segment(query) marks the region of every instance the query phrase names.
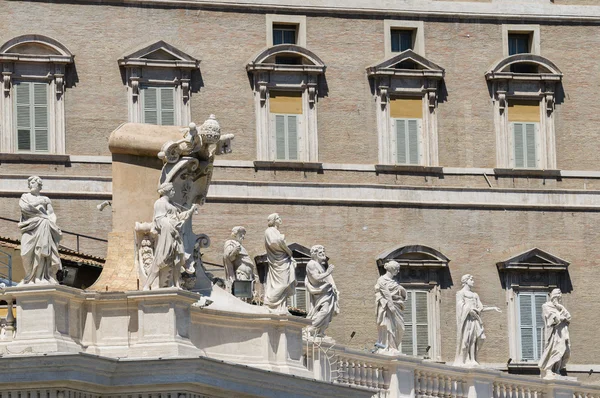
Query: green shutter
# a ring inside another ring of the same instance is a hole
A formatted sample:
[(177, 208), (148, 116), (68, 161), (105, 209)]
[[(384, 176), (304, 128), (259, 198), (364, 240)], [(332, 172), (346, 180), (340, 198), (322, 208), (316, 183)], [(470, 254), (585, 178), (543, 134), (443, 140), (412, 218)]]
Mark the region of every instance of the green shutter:
[(396, 133), (397, 137), (396, 142), (397, 154), (397, 158), (396, 160), (398, 164), (405, 164), (408, 162), (406, 150), (407, 142), (407, 128), (405, 119), (395, 119), (396, 127)]
[(285, 119), (285, 115), (275, 115), (275, 127), (276, 149), (276, 160), (286, 160), (286, 142)]
[(30, 88), (31, 84), (27, 82), (18, 82), (15, 86), (16, 117), (17, 137), (17, 150), (22, 151), (31, 151), (31, 129), (32, 125), (31, 114), (31, 107)]
[(36, 152), (46, 152), (49, 150), (48, 139), (48, 127), (49, 123), (48, 118), (48, 105), (47, 101), (48, 87), (48, 83), (33, 83), (34, 111), (34, 147)]
[(287, 126), (288, 160), (298, 160), (298, 148), (297, 117), (294, 115), (287, 115)]
[(421, 356), (425, 356), (427, 353), (427, 348), (429, 344), (428, 323), (428, 312), (427, 297), (428, 293), (424, 291), (417, 291), (413, 293), (415, 306), (414, 310), (415, 310), (414, 322), (416, 325), (416, 344), (417, 346), (416, 355)]
[(526, 123), (525, 126), (526, 148), (527, 166), (529, 168), (533, 168), (537, 167), (536, 156), (536, 150), (535, 135), (536, 124), (532, 123)]
[(514, 147), (515, 163), (515, 167), (520, 168), (525, 167), (524, 144), (524, 134), (523, 129), (524, 125), (521, 123), (513, 123), (514, 139)]
[(535, 360), (534, 325), (534, 317), (532, 303), (533, 295), (530, 293), (519, 293), (518, 297), (519, 299), (519, 326), (520, 332), (521, 354), (521, 360)]
[(174, 102), (175, 92), (174, 88), (170, 87), (171, 88), (160, 88), (160, 116), (159, 125), (175, 125), (175, 115)]
[(158, 98), (157, 100), (158, 93), (156, 88), (152, 87), (147, 87), (143, 89), (143, 122), (150, 124), (158, 124)]
[(408, 290), (407, 295), (407, 299), (405, 302), (404, 318), (405, 324), (405, 329), (402, 341), (402, 353), (408, 355), (414, 355), (413, 334), (413, 320), (412, 322), (413, 314), (413, 310), (412, 306), (413, 298), (413, 292)]
[(419, 138), (418, 129), (418, 120), (414, 119), (409, 119), (411, 120), (407, 120), (409, 141), (408, 150), (409, 164), (413, 164), (415, 165), (419, 163), (418, 155), (418, 142)]

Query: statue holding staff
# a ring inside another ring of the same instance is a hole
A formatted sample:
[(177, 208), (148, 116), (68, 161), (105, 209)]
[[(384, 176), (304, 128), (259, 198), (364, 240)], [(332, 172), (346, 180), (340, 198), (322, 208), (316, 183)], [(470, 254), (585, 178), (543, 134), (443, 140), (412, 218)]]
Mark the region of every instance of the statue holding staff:
[(546, 379), (553, 379), (560, 375), (560, 371), (565, 368), (570, 356), (570, 341), (568, 327), (571, 320), (571, 315), (562, 304), (562, 294), (561, 290), (557, 288), (552, 290), (549, 296), (549, 300), (542, 305), (542, 315), (544, 322), (544, 350), (542, 354), (538, 365), (540, 369), (542, 377)]
[(375, 286), (375, 290), (377, 313), (378, 339), (376, 346), (379, 348), (378, 353), (393, 355), (401, 354), (400, 347), (405, 328), (403, 313), (407, 296), (407, 292), (395, 278), (400, 270), (400, 264), (395, 261), (388, 261), (384, 266), (386, 273), (379, 278)]
[(306, 267), (306, 272), (305, 285), (310, 297), (311, 308), (306, 318), (312, 320), (312, 325), (307, 328), (308, 332), (316, 336), (321, 337), (325, 335), (325, 331), (335, 315), (339, 314), (339, 294), (331, 274), (335, 268), (333, 264), (327, 264), (327, 258), (324, 247), (320, 245), (315, 245), (310, 249), (311, 258)]
[(268, 216), (268, 227), (265, 232), (265, 247), (267, 255), (268, 266), (267, 279), (265, 285), (265, 294), (264, 303), (272, 312), (284, 314), (288, 313), (287, 308), (287, 298), (295, 294), (296, 278), (296, 262), (293, 258), (293, 254), (286, 244), (284, 235), (279, 230), (279, 226), (283, 223), (280, 217), (276, 212)]

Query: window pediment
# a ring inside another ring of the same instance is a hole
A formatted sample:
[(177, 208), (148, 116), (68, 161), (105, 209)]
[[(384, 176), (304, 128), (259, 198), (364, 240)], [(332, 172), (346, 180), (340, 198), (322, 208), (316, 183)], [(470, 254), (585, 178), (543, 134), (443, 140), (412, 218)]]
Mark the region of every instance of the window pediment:
[(23, 35), (10, 40), (0, 47), (0, 61), (9, 62), (38, 62), (47, 63), (68, 64), (73, 62), (74, 55), (63, 45), (54, 39), (40, 35)]
[(178, 49), (161, 40), (155, 43), (138, 50), (118, 60), (119, 66), (130, 67), (138, 67), (142, 66), (155, 67), (168, 67), (188, 69), (197, 69), (200, 61)]
[(249, 62), (246, 68), (248, 72), (277, 72), (298, 73), (321, 74), (325, 72), (326, 67), (323, 61), (315, 54), (311, 51), (301, 46), (290, 44), (280, 44), (268, 48), (262, 51)]
[(498, 271), (510, 270), (523, 271), (548, 271), (563, 272), (568, 270), (569, 262), (537, 248), (534, 248), (501, 262), (497, 262)]
[(385, 274), (384, 264), (390, 261), (395, 261), (399, 263), (401, 268), (398, 277), (402, 284), (425, 286), (423, 285), (438, 285), (443, 288), (447, 287), (451, 285), (451, 280), (448, 267), (450, 260), (440, 252), (430, 247), (419, 245), (408, 245), (385, 251), (379, 254), (376, 258), (378, 269), (381, 275)]
[[(487, 80), (512, 80), (539, 81), (560, 81), (563, 75), (559, 68), (552, 62), (546, 58), (538, 55), (526, 53), (528, 54), (518, 54), (507, 57), (494, 64), (491, 68), (485, 75)], [(515, 66), (523, 66), (530, 67), (531, 72), (518, 73), (510, 70)]]
[(413, 77), (420, 78), (425, 77), (430, 79), (439, 80), (443, 78), (445, 73), (444, 69), (420, 55), (411, 50), (406, 50), (382, 62), (367, 67), (367, 76), (381, 77), (386, 76)]

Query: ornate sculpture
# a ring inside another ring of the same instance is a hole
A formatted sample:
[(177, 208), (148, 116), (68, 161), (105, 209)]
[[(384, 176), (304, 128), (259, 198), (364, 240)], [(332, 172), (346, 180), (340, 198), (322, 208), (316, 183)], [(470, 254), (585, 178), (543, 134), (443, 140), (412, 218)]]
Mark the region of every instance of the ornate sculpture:
[(554, 289), (550, 294), (548, 301), (542, 305), (542, 316), (544, 320), (544, 350), (538, 365), (540, 369), (542, 377), (546, 379), (553, 379), (560, 375), (560, 371), (565, 368), (570, 356), (570, 341), (568, 328), (571, 319), (571, 315), (562, 304), (562, 294), (560, 289)]
[[(204, 204), (212, 176), (214, 156), (231, 152), (231, 140), (235, 137), (231, 134), (221, 135), (219, 124), (213, 114), (198, 129), (194, 123), (190, 123), (189, 127), (182, 130), (183, 137), (176, 141), (168, 141), (162, 147), (157, 156), (164, 161), (159, 181), (159, 188), (163, 193), (161, 198), (155, 202), (153, 223), (136, 223), (136, 259), (140, 281), (146, 290), (152, 287), (179, 286), (183, 283), (184, 288), (192, 289), (198, 272), (205, 272), (202, 264), (200, 248), (209, 247), (210, 241), (207, 235), (194, 233), (192, 229), (191, 214), (197, 211), (197, 206)], [(152, 257), (151, 267), (147, 267)], [(172, 273), (167, 276), (166, 271)]]
[(241, 226), (237, 226), (232, 229), (231, 236), (232, 239), (226, 241), (224, 247), (223, 261), (224, 265), (227, 285), (231, 286), (235, 280), (252, 281), (254, 280), (253, 264), (251, 259), (246, 250), (242, 245), (246, 232), (245, 228)]
[(24, 193), (21, 197), (19, 203), (21, 210), (21, 220), (18, 225), (22, 233), (21, 242), (21, 254), (23, 266), (26, 274), (20, 284), (36, 283), (43, 284), (58, 284), (55, 278), (57, 272), (63, 268), (59, 257), (58, 246), (62, 236), (62, 232), (56, 223), (57, 218), (49, 198), (40, 194), (43, 184), (41, 178), (37, 176), (30, 176), (28, 180), (29, 193)]
[(175, 194), (173, 184), (169, 183), (162, 183), (158, 191), (161, 196), (154, 204), (154, 212), (153, 229), (157, 232), (156, 245), (152, 262), (149, 267), (147, 278), (144, 285), (144, 290), (150, 289), (158, 276), (158, 287), (180, 287), (181, 269), (190, 255), (184, 251), (181, 229), (184, 222), (191, 217), (193, 212), (198, 210), (196, 203), (188, 210), (181, 211), (170, 201)]
[(388, 261), (384, 266), (386, 273), (379, 278), (375, 286), (375, 293), (377, 312), (378, 340), (376, 345), (379, 354), (396, 355), (400, 354), (399, 348), (401, 343), (405, 328), (404, 320), (402, 311), (404, 311), (404, 304), (407, 298), (407, 292), (398, 282), (395, 278), (400, 270), (400, 264), (395, 261)]
[(339, 313), (339, 294), (331, 274), (335, 268), (333, 264), (327, 264), (327, 259), (324, 247), (320, 245), (316, 245), (311, 248), (311, 258), (306, 267), (306, 274), (305, 285), (310, 297), (311, 308), (306, 317), (312, 320), (312, 325), (306, 329), (311, 334), (321, 337), (325, 335), (325, 331), (329, 325), (333, 317)]
[(265, 246), (267, 254), (268, 268), (267, 279), (265, 285), (265, 296), (264, 303), (272, 312), (285, 314), (288, 313), (286, 303), (287, 298), (295, 293), (296, 279), (295, 273), (296, 267), (296, 262), (293, 258), (292, 253), (285, 241), (285, 236), (279, 232), (279, 226), (283, 223), (277, 212), (268, 216), (268, 227), (265, 232)]
[(481, 317), (482, 312), (493, 310), (501, 312), (500, 308), (493, 306), (483, 306), (477, 293), (472, 292), (472, 288), (474, 284), (473, 275), (467, 274), (461, 278), (462, 288), (456, 295), (457, 338), (457, 345), (454, 365), (463, 367), (478, 366), (477, 358), (477, 354), (486, 338)]

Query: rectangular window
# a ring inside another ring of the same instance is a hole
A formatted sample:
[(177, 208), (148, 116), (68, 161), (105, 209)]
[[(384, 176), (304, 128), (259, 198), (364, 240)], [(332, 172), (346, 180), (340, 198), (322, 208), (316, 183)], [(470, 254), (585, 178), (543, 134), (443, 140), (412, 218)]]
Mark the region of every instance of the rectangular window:
[(530, 53), (530, 34), (524, 33), (508, 33), (508, 52), (509, 56), (524, 53)]
[(392, 29), (390, 33), (391, 33), (391, 52), (401, 52), (409, 49), (413, 49), (413, 44), (414, 30), (396, 29)]
[(273, 24), (273, 45), (284, 44), (296, 44), (297, 29), (296, 25), (291, 25)]
[(49, 134), (48, 89), (48, 83), (20, 82), (15, 82), (15, 95), (17, 146), (17, 151), (49, 152)]
[(536, 137), (537, 123), (512, 123), (512, 127), (514, 136), (514, 150), (515, 168), (537, 168), (536, 143)]
[(175, 87), (149, 87), (147, 86), (142, 88), (143, 116), (143, 123), (162, 125), (175, 125)]
[(526, 361), (538, 361), (543, 350), (543, 331), (544, 323), (542, 315), (542, 306), (547, 300), (547, 295), (544, 293), (534, 293), (518, 292), (519, 314), (519, 337), (521, 360)]
[(301, 120), (303, 112), (302, 99), (302, 92), (269, 92), (269, 105), (271, 117), (271, 121), (272, 139), (274, 151), (272, 154), (274, 160), (296, 160), (300, 159), (299, 148), (299, 143), (301, 139)]
[(405, 323), (405, 330), (402, 341), (402, 353), (407, 355), (420, 356), (424, 356), (428, 355), (429, 337), (428, 312), (428, 291), (409, 290), (407, 293), (407, 299), (405, 303), (404, 319)]
[(396, 155), (395, 159), (397, 164), (404, 164), (419, 165), (419, 141), (420, 119), (394, 119), (395, 129), (395, 144), (395, 151)]

